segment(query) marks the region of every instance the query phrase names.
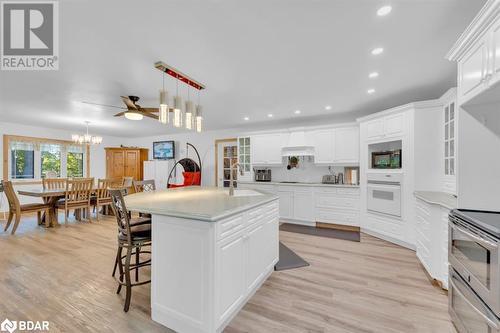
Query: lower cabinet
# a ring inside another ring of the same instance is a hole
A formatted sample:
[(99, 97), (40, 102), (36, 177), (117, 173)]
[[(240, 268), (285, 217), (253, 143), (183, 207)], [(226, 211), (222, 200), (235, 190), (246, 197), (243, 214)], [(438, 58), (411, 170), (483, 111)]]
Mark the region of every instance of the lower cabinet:
[(271, 271), (279, 256), (279, 239), (278, 206), (276, 200), (261, 207), (250, 210), (242, 217), (237, 216), (229, 219), (220, 224), (221, 228), (231, 226), (231, 230), (227, 233), (218, 232), (219, 237), (225, 237), (217, 241), (216, 252), (217, 269), (216, 274), (216, 283), (219, 287), (215, 289), (218, 302), (217, 311), (218, 325), (227, 322), (242, 303), (263, 281), (267, 274)]
[(279, 198), (279, 216), (281, 221), (300, 224), (312, 225), (318, 222), (352, 226), (359, 226), (360, 193), (360, 189), (356, 187), (315, 185), (305, 186), (275, 184), (251, 182), (253, 183), (247, 183), (239, 183), (239, 188), (261, 190), (276, 194)]
[(430, 276), (441, 284), (444, 289), (448, 289), (448, 218), (449, 210), (439, 205), (434, 204), (430, 204), (416, 197), (415, 205), (416, 209), (415, 223), (416, 235), (415, 243), (416, 247), (416, 254), (424, 267)]

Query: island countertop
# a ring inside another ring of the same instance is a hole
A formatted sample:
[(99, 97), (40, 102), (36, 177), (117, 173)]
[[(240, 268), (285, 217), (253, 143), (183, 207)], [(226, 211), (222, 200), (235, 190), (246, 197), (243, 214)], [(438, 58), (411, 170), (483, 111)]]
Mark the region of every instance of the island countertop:
[[(278, 196), (257, 190), (239, 190), (235, 189), (237, 196), (228, 196), (228, 188), (223, 189), (215, 187), (201, 187), (194, 186), (163, 190), (159, 190), (132, 194), (125, 197), (126, 208), (132, 211), (198, 220), (208, 222), (214, 222), (255, 207), (272, 201), (278, 199)], [(243, 195), (246, 193), (250, 195)]]

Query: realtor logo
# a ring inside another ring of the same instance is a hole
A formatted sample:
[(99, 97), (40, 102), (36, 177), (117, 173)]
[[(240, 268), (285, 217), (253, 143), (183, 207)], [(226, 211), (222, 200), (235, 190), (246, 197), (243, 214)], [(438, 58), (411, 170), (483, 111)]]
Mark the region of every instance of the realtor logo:
[(0, 325), (0, 330), (3, 331), (8, 331), (9, 333), (13, 333), (17, 328), (17, 322), (15, 321), (10, 321), (10, 320), (6, 318)]
[(58, 10), (58, 1), (0, 1), (1, 38), (0, 59), (0, 69), (5, 70), (58, 70), (59, 37), (58, 32), (59, 25)]

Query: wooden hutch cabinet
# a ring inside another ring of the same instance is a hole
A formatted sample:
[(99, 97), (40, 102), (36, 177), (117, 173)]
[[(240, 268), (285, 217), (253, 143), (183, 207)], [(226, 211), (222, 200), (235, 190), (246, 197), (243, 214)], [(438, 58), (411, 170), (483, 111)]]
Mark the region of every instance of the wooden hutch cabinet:
[(148, 160), (148, 149), (142, 148), (105, 148), (106, 154), (106, 178), (114, 178), (116, 179), (124, 177), (133, 177), (134, 180), (143, 180), (143, 165), (144, 161)]

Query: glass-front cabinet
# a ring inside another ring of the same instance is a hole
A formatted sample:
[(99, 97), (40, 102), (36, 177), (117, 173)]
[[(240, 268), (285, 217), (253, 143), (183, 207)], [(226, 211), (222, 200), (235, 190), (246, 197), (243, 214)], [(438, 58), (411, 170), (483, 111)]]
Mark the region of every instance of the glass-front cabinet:
[(250, 151), (251, 145), (251, 137), (238, 137), (238, 160), (244, 171), (244, 175), (239, 179), (244, 180), (252, 180), (251, 155)]

